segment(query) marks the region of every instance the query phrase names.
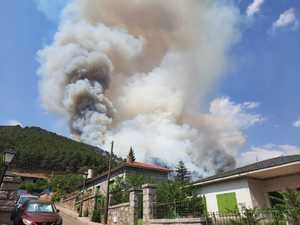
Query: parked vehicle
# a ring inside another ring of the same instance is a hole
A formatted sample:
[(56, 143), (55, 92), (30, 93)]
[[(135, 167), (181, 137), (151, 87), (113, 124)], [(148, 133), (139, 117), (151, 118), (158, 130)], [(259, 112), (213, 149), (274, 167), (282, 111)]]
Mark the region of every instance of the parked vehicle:
[(31, 200), (35, 200), (39, 198), (40, 197), (28, 194), (21, 194), (18, 199), (16, 203), (16, 208), (20, 208), (26, 201)]
[(22, 207), (23, 204), (30, 200), (37, 200), (38, 198), (38, 197), (33, 195), (27, 194), (21, 194), (18, 199), (16, 203), (15, 207), (12, 212), (11, 215), (11, 220), (13, 221), (16, 216), (16, 215), (21, 207)]
[(39, 200), (29, 200), (24, 203), (20, 208), (17, 213), (14, 219), (14, 225), (62, 225), (63, 222), (58, 210), (53, 203), (47, 201)]

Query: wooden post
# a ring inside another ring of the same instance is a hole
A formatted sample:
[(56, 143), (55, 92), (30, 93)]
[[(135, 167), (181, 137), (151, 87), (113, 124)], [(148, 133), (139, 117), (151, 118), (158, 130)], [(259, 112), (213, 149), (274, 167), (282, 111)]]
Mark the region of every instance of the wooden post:
[(109, 188), (110, 184), (111, 170), (112, 157), (113, 153), (114, 142), (112, 140), (111, 146), (111, 150), (109, 158), (109, 162), (108, 166), (109, 166), (107, 177), (107, 181), (106, 196), (105, 209), (104, 220), (104, 224), (107, 224), (108, 220), (108, 215), (109, 199)]

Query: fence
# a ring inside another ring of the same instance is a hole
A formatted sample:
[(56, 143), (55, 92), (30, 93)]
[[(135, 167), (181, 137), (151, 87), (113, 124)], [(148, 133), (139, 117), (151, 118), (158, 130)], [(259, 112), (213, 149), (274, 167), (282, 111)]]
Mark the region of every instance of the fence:
[(124, 203), (129, 202), (129, 192), (127, 191), (120, 191), (116, 192), (110, 192), (110, 206), (116, 205)]
[[(126, 225), (139, 224), (140, 221), (145, 225), (166, 225), (164, 224), (181, 225), (183, 224), (188, 225), (241, 225), (300, 225), (300, 208), (282, 208), (281, 210), (271, 209), (249, 209), (243, 208), (240, 212), (214, 213), (208, 213), (205, 208), (205, 205), (201, 199), (188, 199), (179, 202), (165, 203), (157, 202), (155, 185), (143, 185), (143, 192), (136, 190), (131, 190), (128, 198), (128, 192), (116, 192), (113, 198), (117, 200), (109, 207), (109, 225)], [(104, 213), (104, 200), (103, 196), (94, 196), (93, 199), (88, 199), (86, 200), (94, 202), (93, 208), (97, 213), (93, 213), (93, 217), (97, 217), (97, 221), (102, 221)], [(122, 195), (120, 199), (116, 199), (118, 195)]]
[(167, 203), (157, 203), (153, 204), (153, 211), (152, 209), (153, 214), (153, 218), (158, 219), (166, 219), (185, 218), (196, 218), (200, 217), (204, 215), (204, 208), (201, 201), (197, 202), (196, 202), (192, 200), (184, 200), (186, 201)]
[(204, 211), (201, 207), (194, 202), (188, 201), (182, 201), (184, 202), (167, 203), (161, 204), (157, 203), (153, 205), (153, 219), (171, 219), (194, 218), (203, 218), (206, 225), (300, 225), (300, 209), (281, 210), (269, 209), (242, 209), (241, 212), (217, 213), (208, 213)]
[(300, 210), (298, 215), (291, 216), (288, 211), (283, 210), (266, 209), (268, 210), (247, 209), (246, 212), (244, 211), (241, 213), (228, 213), (224, 214), (216, 213), (209, 213), (205, 215), (206, 219), (208, 225), (300, 225)]

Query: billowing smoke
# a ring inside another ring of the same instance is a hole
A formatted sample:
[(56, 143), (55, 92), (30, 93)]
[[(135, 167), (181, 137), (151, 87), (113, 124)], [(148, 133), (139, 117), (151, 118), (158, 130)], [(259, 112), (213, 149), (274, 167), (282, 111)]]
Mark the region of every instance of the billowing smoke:
[(211, 103), (209, 112), (203, 114), (205, 99), (226, 69), (226, 59), (230, 48), (238, 37), (236, 22), (239, 15), (236, 9), (226, 1), (202, 0), (128, 0), (124, 1), (114, 0), (73, 0), (65, 9), (59, 27), (52, 44), (38, 53), (41, 66), (39, 71), (41, 99), (46, 110), (60, 114), (68, 119), (72, 136), (90, 144), (107, 147), (111, 140), (115, 140), (117, 153), (125, 156), (132, 145), (139, 160), (150, 161), (158, 158), (170, 166), (182, 159), (189, 168), (203, 174), (207, 174), (234, 167), (236, 162), (233, 157), (246, 140), (242, 132), (246, 125), (236, 118), (232, 119), (226, 110), (224, 115), (218, 111), (218, 105), (234, 108), (235, 115), (245, 117), (254, 123), (261, 119), (256, 115), (247, 114), (246, 110), (251, 110), (250, 105), (236, 105), (227, 98), (216, 99)]

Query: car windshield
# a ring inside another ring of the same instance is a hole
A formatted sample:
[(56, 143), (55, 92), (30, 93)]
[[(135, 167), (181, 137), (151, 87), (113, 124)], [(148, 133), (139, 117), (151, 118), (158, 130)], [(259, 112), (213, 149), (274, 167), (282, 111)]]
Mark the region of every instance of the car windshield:
[(54, 208), (53, 208), (52, 204), (48, 203), (29, 203), (27, 208), (26, 211), (32, 213), (52, 213), (54, 212)]

